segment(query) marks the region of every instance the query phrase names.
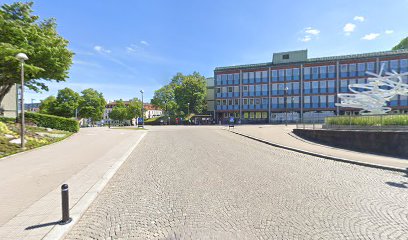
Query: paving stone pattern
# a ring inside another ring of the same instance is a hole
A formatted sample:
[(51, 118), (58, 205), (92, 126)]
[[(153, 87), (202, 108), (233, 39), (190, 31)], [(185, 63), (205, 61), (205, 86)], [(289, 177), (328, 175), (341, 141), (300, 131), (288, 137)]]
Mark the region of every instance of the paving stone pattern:
[(158, 127), (151, 130), (108, 184), (103, 191), (67, 236), (66, 239), (408, 239), (408, 176), (398, 173), (347, 164), (305, 155), (272, 147), (228, 132), (215, 127)]

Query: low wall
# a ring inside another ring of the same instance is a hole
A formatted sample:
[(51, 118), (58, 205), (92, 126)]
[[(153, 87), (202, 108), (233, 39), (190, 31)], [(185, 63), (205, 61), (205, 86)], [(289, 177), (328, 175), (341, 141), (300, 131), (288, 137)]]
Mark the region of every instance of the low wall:
[(398, 131), (384, 131), (380, 132), (368, 131), (346, 130), (329, 130), (321, 129), (317, 130), (309, 129), (294, 129), (293, 133), (305, 139), (327, 145), (353, 150), (392, 156), (408, 159), (408, 132)]

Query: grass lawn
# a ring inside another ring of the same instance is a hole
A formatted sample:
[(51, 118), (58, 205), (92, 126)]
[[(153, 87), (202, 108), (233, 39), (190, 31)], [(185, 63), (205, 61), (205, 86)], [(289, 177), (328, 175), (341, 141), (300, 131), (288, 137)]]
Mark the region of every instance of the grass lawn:
[[(25, 144), (26, 150), (32, 149), (49, 144), (60, 141), (72, 135), (73, 133), (65, 131), (43, 128), (42, 127), (30, 126), (26, 125), (26, 131), (25, 138), (26, 142)], [(0, 158), (3, 157), (23, 151), (22, 150), (19, 143), (13, 143), (9, 141), (20, 140), (20, 126), (12, 121), (2, 121), (0, 124)]]

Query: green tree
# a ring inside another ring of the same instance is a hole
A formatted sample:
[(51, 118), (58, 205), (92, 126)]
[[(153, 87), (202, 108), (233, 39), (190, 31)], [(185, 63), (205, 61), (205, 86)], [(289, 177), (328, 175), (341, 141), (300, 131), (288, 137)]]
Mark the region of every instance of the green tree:
[(53, 18), (40, 21), (38, 16), (33, 15), (32, 2), (23, 3), (17, 2), (9, 5), (7, 4), (2, 5), (0, 9), (0, 104), (4, 97), (10, 90), (13, 85), (20, 82), (20, 63), (15, 59), (15, 55), (20, 52), (26, 53), (29, 58), (26, 62), (25, 67), (25, 85), (34, 91), (49, 90), (43, 80), (48, 81), (65, 81), (68, 77), (68, 71), (72, 63), (73, 54), (68, 48), (68, 41), (59, 35), (56, 30), (56, 22)]
[(53, 115), (55, 108), (56, 103), (56, 99), (55, 96), (50, 96), (43, 100), (42, 99), (39, 109), (40, 109), (40, 113), (49, 114)]
[(118, 100), (120, 101), (116, 101), (116, 105), (112, 110), (109, 115), (110, 119), (115, 120), (122, 122), (125, 120), (127, 120), (129, 115), (128, 111), (125, 105), (122, 100)]
[(173, 85), (169, 84), (162, 87), (154, 92), (154, 95), (151, 101), (151, 104), (164, 110), (165, 110), (166, 114), (169, 115), (173, 115), (177, 110), (177, 105), (175, 101), (174, 91), (174, 87), (178, 85)]
[(187, 113), (187, 112), (194, 113), (201, 113), (205, 112), (206, 108), (206, 102), (205, 100), (207, 88), (206, 87), (206, 81), (205, 77), (196, 72), (193, 73), (193, 74), (182, 77), (182, 81), (181, 84), (176, 86), (174, 90), (175, 100), (179, 108), (180, 112)]
[(407, 37), (403, 39), (398, 44), (392, 48), (392, 50), (407, 49), (408, 49), (408, 37)]
[(92, 119), (92, 122), (98, 121), (102, 120), (106, 104), (106, 100), (104, 99), (103, 94), (91, 88), (81, 91), (82, 95), (79, 102), (79, 115), (80, 117)]
[(80, 96), (78, 93), (73, 90), (69, 88), (65, 88), (60, 90), (59, 89), (54, 105), (50, 114), (63, 117), (70, 118), (75, 116), (75, 112), (79, 106)]
[(141, 117), (142, 113), (142, 101), (137, 98), (133, 98), (129, 103), (127, 107), (128, 117), (127, 115), (127, 120), (130, 120), (137, 117)]

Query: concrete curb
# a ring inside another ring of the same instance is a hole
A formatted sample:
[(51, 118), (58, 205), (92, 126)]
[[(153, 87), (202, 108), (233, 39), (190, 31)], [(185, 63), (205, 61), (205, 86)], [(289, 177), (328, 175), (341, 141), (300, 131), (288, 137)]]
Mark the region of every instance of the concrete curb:
[(258, 138), (248, 135), (233, 131), (229, 130), (226, 131), (228, 131), (241, 136), (260, 142), (276, 147), (292, 151), (317, 157), (324, 158), (331, 160), (347, 163), (361, 166), (373, 168), (385, 170), (397, 172), (407, 173), (407, 169), (376, 164), (347, 159), (343, 158), (335, 157), (317, 153), (312, 152), (287, 146), (270, 142), (266, 140)]
[(85, 212), (93, 202), (101, 191), (102, 191), (109, 181), (119, 169), (142, 140), (148, 132), (144, 132), (141, 136), (134, 145), (134, 146), (129, 149), (115, 164), (111, 166), (101, 179), (92, 186), (70, 210), (72, 219), (72, 221), (70, 224), (62, 225), (56, 225), (41, 239), (45, 240), (49, 240), (62, 239), (73, 227), (80, 219)]

